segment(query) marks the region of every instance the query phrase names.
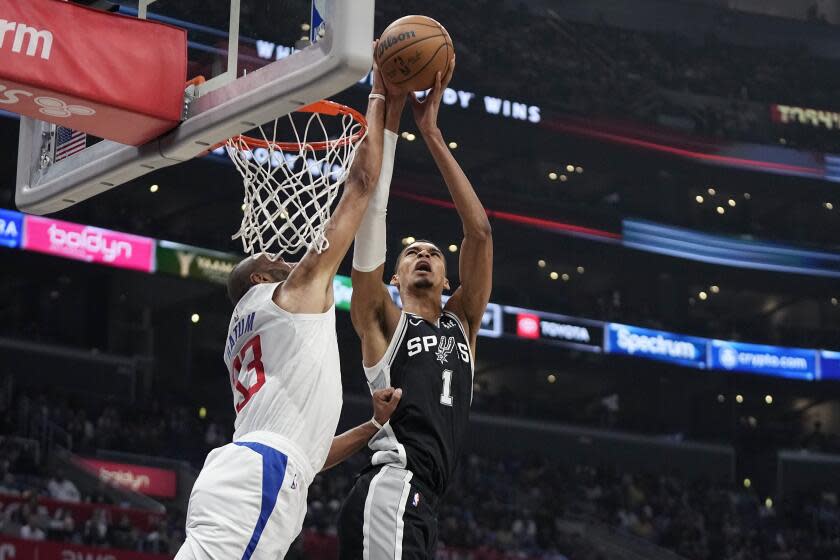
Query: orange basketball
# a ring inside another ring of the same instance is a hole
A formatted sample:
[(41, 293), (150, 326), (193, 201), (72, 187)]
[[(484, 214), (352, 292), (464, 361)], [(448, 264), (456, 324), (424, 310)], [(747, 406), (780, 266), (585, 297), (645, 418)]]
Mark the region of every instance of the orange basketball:
[(391, 84), (405, 91), (418, 91), (428, 89), (434, 86), (436, 73), (441, 71), (442, 77), (446, 74), (454, 49), (450, 36), (444, 27), (432, 18), (419, 15), (411, 15), (400, 18), (388, 26), (382, 34), (376, 48), (375, 58), (383, 78)]

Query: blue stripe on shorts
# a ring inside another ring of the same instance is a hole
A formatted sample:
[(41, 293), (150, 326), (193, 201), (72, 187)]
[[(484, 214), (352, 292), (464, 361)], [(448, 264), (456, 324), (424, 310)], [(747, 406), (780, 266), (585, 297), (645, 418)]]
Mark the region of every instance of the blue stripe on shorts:
[(270, 515), (275, 507), (279, 493), (283, 483), (288, 457), (277, 450), (263, 444), (252, 442), (235, 442), (236, 445), (246, 447), (260, 454), (263, 460), (262, 497), (260, 514), (255, 529), (242, 557), (242, 560), (250, 560), (255, 550)]

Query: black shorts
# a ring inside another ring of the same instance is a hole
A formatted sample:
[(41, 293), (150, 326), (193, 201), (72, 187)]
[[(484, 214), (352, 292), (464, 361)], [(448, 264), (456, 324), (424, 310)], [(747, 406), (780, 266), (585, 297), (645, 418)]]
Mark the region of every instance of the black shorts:
[(437, 498), (412, 479), (413, 475), (410, 471), (394, 466), (388, 465), (375, 468), (360, 475), (341, 508), (338, 525), (340, 560), (426, 560), (435, 558), (437, 535)]

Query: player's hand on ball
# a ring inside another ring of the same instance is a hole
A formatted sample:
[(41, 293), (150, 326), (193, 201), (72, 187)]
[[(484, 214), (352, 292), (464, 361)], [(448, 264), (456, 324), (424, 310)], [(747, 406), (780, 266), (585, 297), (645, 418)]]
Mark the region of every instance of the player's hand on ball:
[(439, 71), (436, 75), (435, 84), (423, 101), (419, 100), (414, 92), (412, 95), (412, 101), (414, 117), (419, 130), (422, 134), (437, 131), (437, 120), (439, 109), (443, 94), (453, 75), (455, 64), (455, 55), (453, 54), (446, 75), (442, 76)]
[[(379, 69), (374, 57), (372, 72), (372, 94), (380, 94), (384, 95), (387, 94), (385, 81), (382, 76)], [(373, 50), (375, 53), (378, 41), (373, 41)]]
[(374, 392), (372, 396), (374, 411), (374, 418), (379, 424), (384, 425), (390, 418), (397, 406), (402, 396), (402, 389), (396, 389), (389, 387), (387, 388), (378, 390)]

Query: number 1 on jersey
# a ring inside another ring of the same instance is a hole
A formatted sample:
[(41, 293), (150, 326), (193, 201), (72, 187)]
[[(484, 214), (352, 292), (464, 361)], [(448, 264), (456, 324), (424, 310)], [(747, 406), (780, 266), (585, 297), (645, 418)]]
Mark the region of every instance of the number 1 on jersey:
[(443, 382), (443, 390), (440, 399), (440, 403), (447, 406), (452, 406), (453, 400), (451, 393), (451, 383), (453, 371), (447, 369), (442, 372)]

